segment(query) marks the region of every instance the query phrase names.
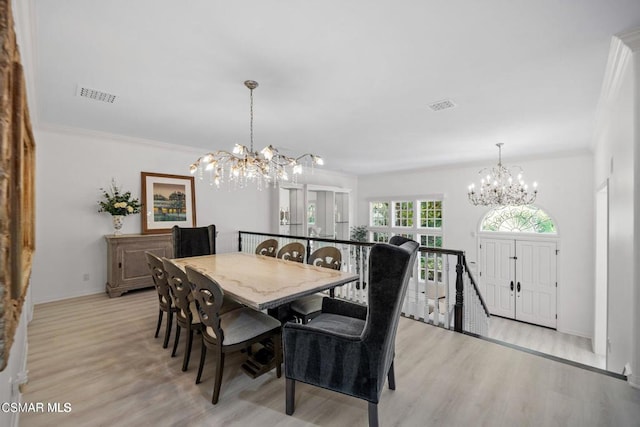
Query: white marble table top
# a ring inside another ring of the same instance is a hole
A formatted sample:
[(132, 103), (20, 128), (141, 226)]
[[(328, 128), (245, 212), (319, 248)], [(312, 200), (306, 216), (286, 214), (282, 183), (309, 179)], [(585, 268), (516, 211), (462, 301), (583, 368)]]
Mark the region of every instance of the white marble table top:
[(260, 255), (240, 252), (174, 259), (175, 263), (182, 267), (188, 265), (216, 280), (227, 295), (246, 305), (258, 310), (272, 308), (292, 301), (301, 297), (332, 288), (358, 279), (358, 274), (349, 273)]

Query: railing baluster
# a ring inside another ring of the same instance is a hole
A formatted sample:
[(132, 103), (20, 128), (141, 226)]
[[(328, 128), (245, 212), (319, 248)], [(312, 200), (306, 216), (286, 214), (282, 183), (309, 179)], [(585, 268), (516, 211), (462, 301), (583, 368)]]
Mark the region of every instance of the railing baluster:
[(445, 300), (444, 326), (447, 330), (450, 328), (449, 305), (450, 307), (449, 300), (449, 285), (450, 287), (449, 278), (450, 265), (449, 263), (450, 255), (445, 255), (445, 264), (443, 267), (445, 270), (445, 276), (444, 274), (445, 282)]

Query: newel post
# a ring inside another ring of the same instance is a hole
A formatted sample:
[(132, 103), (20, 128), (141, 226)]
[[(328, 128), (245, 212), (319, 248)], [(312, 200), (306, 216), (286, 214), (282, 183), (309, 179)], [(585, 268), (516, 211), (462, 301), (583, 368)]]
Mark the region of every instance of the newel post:
[(242, 234), (240, 231), (238, 234), (238, 244), (239, 252), (242, 252)]
[(457, 257), (456, 272), (456, 291), (454, 313), (454, 330), (457, 332), (463, 332), (463, 292), (464, 288), (463, 281), (463, 255), (458, 253)]

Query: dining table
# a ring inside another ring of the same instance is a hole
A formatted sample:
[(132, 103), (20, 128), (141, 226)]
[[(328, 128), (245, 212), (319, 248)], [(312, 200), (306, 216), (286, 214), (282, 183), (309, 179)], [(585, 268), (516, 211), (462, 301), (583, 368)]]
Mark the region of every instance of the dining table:
[(174, 263), (183, 268), (188, 265), (215, 280), (220, 286), (226, 295), (245, 305), (257, 310), (263, 310), (277, 307), (314, 293), (331, 289), (344, 284), (358, 280), (357, 274), (250, 253), (239, 252), (210, 255), (173, 259)]
[[(180, 267), (190, 266), (215, 280), (220, 286), (226, 295), (247, 306), (257, 310), (273, 309), (273, 310), (299, 298), (336, 287), (359, 279), (357, 274), (256, 254), (241, 252), (234, 252), (174, 259), (172, 261)], [(241, 367), (244, 372), (253, 378), (263, 375), (275, 367), (274, 349), (272, 343), (264, 342), (265, 347), (255, 353), (249, 354)]]

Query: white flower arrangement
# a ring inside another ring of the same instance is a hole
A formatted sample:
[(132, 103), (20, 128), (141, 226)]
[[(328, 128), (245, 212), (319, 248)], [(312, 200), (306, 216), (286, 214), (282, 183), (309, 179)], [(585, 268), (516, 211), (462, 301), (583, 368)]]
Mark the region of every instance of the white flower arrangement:
[(131, 198), (131, 192), (127, 191), (123, 193), (114, 180), (112, 180), (111, 187), (107, 190), (101, 188), (104, 200), (97, 201), (100, 207), (98, 212), (107, 212), (112, 215), (125, 215), (140, 213), (141, 207), (139, 200)]

